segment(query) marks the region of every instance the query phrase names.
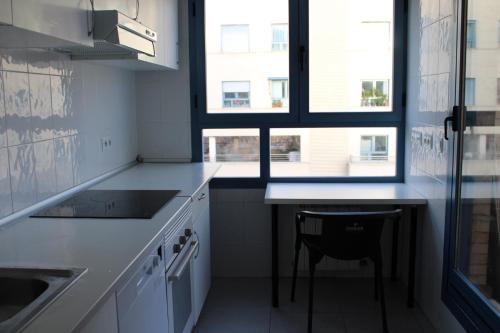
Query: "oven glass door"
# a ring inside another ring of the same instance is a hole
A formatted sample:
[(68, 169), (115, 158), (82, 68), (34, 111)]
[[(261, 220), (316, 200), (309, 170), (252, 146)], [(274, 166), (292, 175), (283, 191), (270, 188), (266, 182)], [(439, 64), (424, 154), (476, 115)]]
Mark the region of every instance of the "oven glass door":
[(166, 273), (167, 287), (167, 294), (169, 314), (169, 333), (190, 333), (193, 325), (192, 286), (193, 257), (198, 247), (198, 242), (194, 241), (184, 248)]
[(184, 329), (186, 325), (189, 321), (192, 313), (191, 290), (191, 265), (189, 264), (181, 275), (179, 279), (171, 282), (171, 287), (173, 302), (174, 333), (183, 333)]

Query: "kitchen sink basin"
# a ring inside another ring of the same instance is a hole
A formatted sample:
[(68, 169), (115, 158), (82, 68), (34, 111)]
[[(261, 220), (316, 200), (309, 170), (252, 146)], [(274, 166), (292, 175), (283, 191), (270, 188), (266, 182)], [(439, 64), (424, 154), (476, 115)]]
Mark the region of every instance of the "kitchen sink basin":
[(20, 329), (28, 323), (48, 305), (52, 302), (70, 286), (85, 270), (83, 269), (54, 269), (32, 268), (0, 268), (0, 332), (14, 332)]

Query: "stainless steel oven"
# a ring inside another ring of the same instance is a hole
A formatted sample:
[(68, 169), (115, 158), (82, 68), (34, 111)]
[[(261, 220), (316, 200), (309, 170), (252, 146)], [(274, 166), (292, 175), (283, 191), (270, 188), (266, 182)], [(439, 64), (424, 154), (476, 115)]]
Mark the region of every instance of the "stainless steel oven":
[(176, 222), (175, 232), (165, 236), (166, 287), (167, 291), (168, 317), (169, 319), (169, 333), (190, 333), (194, 325), (194, 315), (192, 298), (193, 264), (194, 255), (198, 248), (198, 241), (194, 239), (192, 229), (192, 209), (190, 205), (183, 210)]

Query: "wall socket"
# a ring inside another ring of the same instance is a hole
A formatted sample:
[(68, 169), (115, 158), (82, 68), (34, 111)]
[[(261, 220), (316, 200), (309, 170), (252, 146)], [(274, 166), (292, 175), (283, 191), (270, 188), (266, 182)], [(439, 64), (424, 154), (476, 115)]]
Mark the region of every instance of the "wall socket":
[(104, 152), (110, 150), (112, 147), (112, 142), (111, 137), (102, 137), (100, 141), (101, 145), (101, 152)]

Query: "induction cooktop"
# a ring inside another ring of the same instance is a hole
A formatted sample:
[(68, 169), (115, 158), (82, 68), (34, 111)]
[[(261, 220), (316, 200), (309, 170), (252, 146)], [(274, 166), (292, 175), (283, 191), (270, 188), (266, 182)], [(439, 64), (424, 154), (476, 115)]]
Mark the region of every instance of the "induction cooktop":
[(87, 190), (76, 195), (60, 203), (36, 213), (31, 217), (72, 218), (103, 218), (116, 219), (121, 218), (125, 219), (129, 218), (138, 219), (150, 219), (165, 205), (177, 195), (181, 191), (175, 190)]

